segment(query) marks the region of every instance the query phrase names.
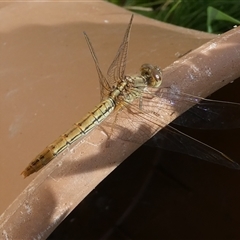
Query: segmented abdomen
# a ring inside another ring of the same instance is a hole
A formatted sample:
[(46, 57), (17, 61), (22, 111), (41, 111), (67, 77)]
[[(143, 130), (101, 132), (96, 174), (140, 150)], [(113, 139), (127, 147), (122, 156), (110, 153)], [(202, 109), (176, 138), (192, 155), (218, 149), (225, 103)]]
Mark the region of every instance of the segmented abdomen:
[(21, 174), (25, 177), (24, 178), (35, 172), (36, 172), (46, 165), (55, 157), (75, 141), (89, 133), (93, 128), (104, 120), (115, 108), (115, 102), (110, 98), (100, 103), (92, 112), (87, 115), (80, 121), (74, 124), (75, 125), (51, 144), (44, 149), (26, 168)]

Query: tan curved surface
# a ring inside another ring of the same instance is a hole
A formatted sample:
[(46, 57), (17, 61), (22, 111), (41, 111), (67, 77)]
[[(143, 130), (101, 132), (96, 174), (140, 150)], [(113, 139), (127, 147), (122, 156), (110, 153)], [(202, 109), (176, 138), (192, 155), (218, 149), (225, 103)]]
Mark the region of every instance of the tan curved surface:
[[(41, 172), (23, 180), (19, 174), (35, 155), (89, 111), (99, 102), (99, 90), (97, 76), (91, 57), (82, 33), (84, 30), (88, 33), (96, 52), (104, 73), (113, 59), (127, 26), (131, 13), (110, 4), (100, 1), (93, 3), (70, 2), (58, 3), (2, 3), (0, 7), (2, 22), (0, 29), (1, 38), (0, 63), (1, 129), (1, 147), (0, 178), (1, 200), (0, 211), (5, 213), (0, 217), (0, 227), (2, 236), (11, 239), (27, 239), (39, 236), (45, 239), (64, 217), (106, 176), (138, 146), (117, 140), (111, 143), (111, 148), (106, 148), (106, 135), (99, 130), (94, 131), (85, 139), (67, 150)], [(240, 30), (237, 28), (194, 51), (179, 60), (175, 57), (177, 53), (183, 54), (200, 46), (216, 36), (177, 27), (152, 20), (136, 15), (133, 23), (127, 67), (127, 73), (137, 73), (141, 64), (150, 63), (161, 66), (164, 70), (165, 86), (172, 84), (186, 92), (204, 97), (240, 76), (239, 61), (240, 43)], [(176, 60), (174, 64), (167, 68), (167, 66)], [(11, 203), (11, 207), (4, 211)]]

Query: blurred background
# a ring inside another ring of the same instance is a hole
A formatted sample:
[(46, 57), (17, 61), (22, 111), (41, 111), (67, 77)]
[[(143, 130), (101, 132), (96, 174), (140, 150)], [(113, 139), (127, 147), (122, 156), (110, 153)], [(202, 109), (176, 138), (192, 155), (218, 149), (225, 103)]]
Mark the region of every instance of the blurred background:
[(240, 2), (236, 0), (201, 0), (197, 1), (191, 0), (153, 0), (149, 1), (145, 0), (109, 0), (107, 1), (117, 5), (129, 10), (143, 15), (157, 20), (188, 28), (211, 33), (222, 33), (232, 29), (232, 26), (236, 24), (240, 24)]

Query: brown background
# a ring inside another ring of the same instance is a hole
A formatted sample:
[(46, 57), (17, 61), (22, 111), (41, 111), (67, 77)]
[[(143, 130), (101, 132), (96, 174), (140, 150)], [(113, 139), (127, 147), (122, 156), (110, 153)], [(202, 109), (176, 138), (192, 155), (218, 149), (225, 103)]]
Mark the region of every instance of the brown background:
[[(101, 2), (85, 3), (2, 3), (0, 6), (2, 22), (0, 31), (1, 35), (0, 66), (1, 126), (0, 130), (1, 142), (0, 182), (1, 196), (0, 211), (3, 212), (6, 208), (22, 191), (35, 176), (34, 175), (25, 180), (21, 179), (20, 173), (33, 157), (37, 154), (48, 144), (68, 128), (99, 102), (99, 90), (96, 72), (82, 33), (84, 30), (88, 33), (98, 57), (101, 66), (104, 73), (114, 57), (130, 17), (130, 13), (109, 4)], [(152, 21), (135, 16), (133, 25), (127, 69), (127, 73), (137, 73), (140, 65), (145, 62), (156, 64), (164, 68), (177, 59), (176, 53), (183, 54), (203, 44), (214, 36), (211, 35), (188, 30)], [(199, 163), (205, 167), (184, 165), (184, 162), (177, 161), (170, 166), (174, 169), (174, 174), (180, 173), (180, 178), (187, 176), (183, 183), (199, 178), (205, 180), (194, 182), (193, 188), (200, 186), (202, 192), (208, 187), (207, 192), (212, 194), (209, 201), (215, 200), (218, 195), (214, 194), (216, 185), (208, 185), (209, 178), (213, 174), (219, 192), (223, 191), (222, 195), (234, 197), (233, 193), (236, 189), (233, 185), (239, 179), (237, 173), (224, 168), (212, 166), (206, 172), (205, 163)], [(161, 181), (157, 181), (159, 189), (168, 189), (168, 184), (160, 186)], [(165, 191), (160, 191), (159, 194), (169, 201)], [(168, 215), (169, 229), (172, 221), (167, 210), (164, 216)], [(226, 181), (222, 191), (219, 180)], [(175, 198), (172, 194), (170, 201), (173, 207)], [(219, 213), (220, 204), (215, 210), (214, 214)], [(230, 214), (230, 222), (237, 219)], [(229, 150), (228, 154), (234, 157), (233, 150)], [(198, 199), (197, 192), (192, 201)], [(178, 214), (182, 216), (187, 213), (183, 211)], [(183, 209), (184, 205), (178, 205), (179, 209)], [(232, 132), (227, 138), (231, 137), (236, 132)], [(237, 205), (235, 200), (230, 204)], [(131, 168), (130, 176), (134, 175)], [(181, 217), (175, 222), (181, 222)], [(170, 193), (178, 194), (175, 190)], [(225, 96), (225, 100), (232, 100)], [(127, 174), (125, 171), (119, 175)], [(128, 179), (130, 183), (134, 179)], [(118, 189), (117, 184), (113, 188)], [(161, 218), (157, 214), (156, 219)], [(139, 224), (138, 229), (143, 228)], [(215, 207), (214, 203), (209, 205)], [(123, 192), (119, 191), (123, 197)], [(186, 199), (182, 199), (183, 204)]]

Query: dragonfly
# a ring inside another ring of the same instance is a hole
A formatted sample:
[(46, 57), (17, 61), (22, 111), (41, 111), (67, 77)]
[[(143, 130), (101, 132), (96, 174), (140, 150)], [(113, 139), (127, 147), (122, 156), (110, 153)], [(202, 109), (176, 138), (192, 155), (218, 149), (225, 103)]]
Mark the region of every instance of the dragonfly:
[[(107, 72), (107, 77), (102, 73), (99, 63), (88, 35), (84, 31), (84, 36), (91, 54), (93, 58), (99, 79), (100, 84), (101, 102), (88, 114), (79, 121), (47, 147), (31, 161), (21, 174), (24, 178), (41, 169), (69, 146), (77, 140), (81, 139), (97, 126), (104, 123), (108, 128), (109, 136), (112, 137), (118, 133), (119, 138), (129, 141), (141, 141), (144, 135), (153, 136), (159, 127), (167, 125), (163, 122), (164, 108), (166, 111), (167, 106), (177, 106), (182, 104), (189, 105), (197, 104), (194, 111), (194, 106), (189, 112), (193, 114), (182, 119), (181, 115), (174, 123), (186, 126), (195, 126), (199, 128), (223, 127), (227, 124), (236, 127), (240, 126), (239, 118), (226, 117), (225, 121), (220, 121), (216, 124), (216, 119), (224, 112), (226, 116), (239, 116), (240, 112), (240, 104), (228, 102), (224, 102), (204, 99), (199, 97), (186, 94), (173, 92), (170, 88), (161, 88), (162, 80), (162, 71), (158, 66), (154, 66), (150, 64), (143, 64), (140, 69), (140, 74), (136, 75), (125, 75), (127, 57), (130, 34), (133, 19), (132, 15), (121, 43), (116, 55)], [(164, 144), (164, 148), (172, 150), (173, 143), (175, 146), (175, 150), (181, 152), (212, 162), (236, 169), (240, 169), (240, 165), (219, 151), (187, 135), (168, 125), (163, 130), (161, 135), (156, 135), (152, 142), (157, 146), (161, 145), (163, 140), (169, 144)], [(140, 124), (137, 133), (121, 136), (122, 128), (121, 119), (120, 115), (125, 116), (125, 120), (132, 125)], [(155, 127), (150, 127), (149, 122), (155, 123)], [(152, 89), (161, 89), (157, 94)], [(204, 119), (208, 119), (202, 124), (200, 121)], [(148, 107), (153, 105), (153, 109)], [(131, 119), (128, 115), (131, 114)]]

